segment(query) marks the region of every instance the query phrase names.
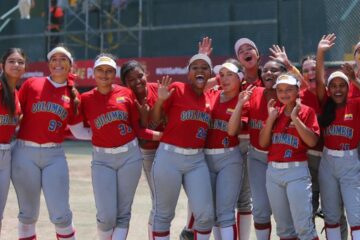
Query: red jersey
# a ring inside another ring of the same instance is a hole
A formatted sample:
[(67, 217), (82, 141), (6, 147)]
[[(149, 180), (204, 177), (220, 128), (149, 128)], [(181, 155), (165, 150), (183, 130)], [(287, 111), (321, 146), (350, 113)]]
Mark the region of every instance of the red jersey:
[[(155, 103), (158, 98), (158, 87), (157, 83), (146, 83), (147, 93), (147, 103), (151, 109), (153, 107)], [(159, 145), (159, 141), (153, 141), (149, 140), (139, 139), (141, 148), (148, 149), (157, 149), (158, 145)], [(147, 128), (148, 127), (150, 129), (162, 132), (164, 128), (164, 122), (157, 123), (153, 122), (149, 119)]]
[[(248, 118), (248, 129), (250, 136), (250, 142), (252, 146), (256, 148), (265, 151), (269, 148), (264, 148), (259, 145), (259, 137), (260, 131), (263, 127), (268, 117), (268, 113), (267, 106), (268, 102), (264, 94), (265, 88), (261, 87), (256, 87), (253, 92), (249, 101), (249, 111), (247, 112)], [(279, 107), (281, 106), (281, 103), (277, 101), (276, 106)]]
[(212, 101), (211, 124), (208, 133), (206, 141), (206, 148), (227, 148), (236, 146), (240, 143), (237, 136), (231, 136), (227, 134), (229, 120), (234, 110), (238, 100), (238, 95), (226, 102), (220, 102), (220, 98), (222, 91), (216, 91), (211, 95)]
[[(259, 78), (255, 80), (254, 83), (251, 84), (247, 82), (244, 80), (242, 81), (241, 88), (240, 90), (243, 91), (245, 90), (251, 85), (258, 87), (262, 87), (264, 86), (262, 80)], [(249, 128), (248, 123), (246, 123), (244, 122), (240, 133), (239, 136), (248, 135), (249, 137), (250, 131), (249, 133)], [(244, 111), (242, 111), (242, 115), (246, 114), (246, 112)]]
[(64, 139), (66, 126), (76, 124), (82, 121), (81, 114), (75, 116), (74, 113), (73, 102), (70, 96), (71, 89), (67, 86), (59, 87), (55, 87), (48, 78), (44, 77), (38, 78), (31, 78), (25, 81), (21, 87), (19, 93), (19, 99), (23, 114), (23, 117), (21, 121), (18, 138), (24, 140), (32, 141), (40, 144), (52, 142), (57, 143), (61, 143)]
[(299, 94), (300, 100), (301, 98), (301, 103), (312, 108), (314, 108), (313, 109), (317, 115), (321, 114), (322, 110), (322, 108), (317, 96), (317, 95), (310, 91), (309, 89), (305, 88), (300, 90)]
[(152, 132), (145, 129), (141, 129), (139, 125), (139, 116), (138, 111), (134, 102), (135, 97), (129, 88), (116, 85), (113, 85), (113, 89), (107, 94), (102, 94), (95, 88), (81, 95), (82, 107), (82, 111), (84, 118), (89, 124), (93, 133), (92, 142), (94, 146), (110, 148), (121, 146), (135, 139), (138, 134), (140, 138), (148, 139), (152, 139)]
[(336, 117), (334, 121), (329, 126), (324, 129), (324, 139), (325, 145), (328, 149), (339, 150), (349, 150), (357, 148), (360, 138), (359, 124), (360, 114), (360, 98), (354, 99), (348, 99), (346, 106), (336, 109)]
[(3, 92), (2, 91), (2, 87), (0, 84), (0, 137), (0, 144), (6, 144), (10, 143), (11, 140), (14, 135), (16, 127), (18, 123), (19, 117), (21, 113), (19, 100), (17, 91), (16, 88), (14, 94), (15, 106), (15, 112), (13, 117), (10, 117), (9, 114), (8, 109), (3, 105), (1, 101)]
[(351, 81), (350, 83), (348, 95), (348, 98), (356, 98), (360, 97), (360, 89), (355, 86), (355, 83), (354, 85)]
[[(273, 127), (272, 134), (271, 144), (269, 148), (268, 161), (282, 162), (305, 161), (308, 159), (306, 152), (307, 153), (308, 146), (302, 141), (295, 126), (292, 122), (290, 116), (286, 116), (284, 112), (285, 107), (283, 106), (280, 110), (279, 115)], [(320, 131), (316, 115), (313, 109), (305, 105), (302, 105), (300, 110), (298, 116), (303, 123), (311, 130), (316, 134), (319, 135)]]
[(171, 83), (170, 89), (175, 89), (170, 98), (165, 101), (164, 106), (164, 110), (168, 120), (168, 122), (164, 130), (161, 142), (170, 144), (185, 148), (202, 148), (205, 146), (205, 142), (211, 118), (210, 98), (208, 93), (197, 95), (193, 90), (190, 84), (187, 84), (179, 82)]
[(248, 86), (252, 85), (258, 87), (264, 87), (262, 80), (259, 78), (257, 79), (251, 84), (244, 80), (242, 82), (241, 87), (241, 91), (246, 90)]
[[(314, 110), (317, 116), (319, 116), (320, 115), (322, 111), (322, 107), (316, 94), (315, 94), (308, 89), (306, 88), (301, 90), (300, 89), (299, 97), (300, 95), (301, 103), (310, 107)], [(310, 149), (322, 152), (324, 144), (322, 137), (322, 135), (316, 146), (311, 148)]]

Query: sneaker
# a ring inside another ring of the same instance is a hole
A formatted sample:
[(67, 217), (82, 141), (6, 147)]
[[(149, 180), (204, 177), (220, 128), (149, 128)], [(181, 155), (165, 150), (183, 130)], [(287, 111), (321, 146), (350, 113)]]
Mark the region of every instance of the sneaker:
[(194, 234), (193, 232), (189, 230), (183, 229), (179, 237), (180, 240), (194, 240)]

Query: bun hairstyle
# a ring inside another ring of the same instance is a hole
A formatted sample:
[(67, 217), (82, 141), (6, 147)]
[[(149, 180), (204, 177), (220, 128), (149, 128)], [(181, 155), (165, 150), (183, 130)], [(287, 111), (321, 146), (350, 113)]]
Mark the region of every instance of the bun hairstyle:
[(1, 103), (9, 112), (9, 116), (12, 117), (15, 115), (16, 106), (15, 105), (15, 101), (12, 89), (10, 87), (7, 80), (5, 70), (6, 60), (7, 62), (8, 57), (14, 53), (17, 53), (21, 55), (25, 60), (26, 62), (26, 56), (24, 52), (21, 48), (9, 48), (4, 54), (1, 59), (1, 62), (3, 66), (3, 71), (0, 78), (0, 91), (2, 94)]

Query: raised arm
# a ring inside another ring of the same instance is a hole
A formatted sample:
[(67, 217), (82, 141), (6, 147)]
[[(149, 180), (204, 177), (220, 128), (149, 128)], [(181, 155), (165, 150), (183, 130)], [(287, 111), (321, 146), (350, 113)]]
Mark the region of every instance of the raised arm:
[(320, 103), (323, 103), (325, 94), (326, 94), (325, 79), (325, 75), (324, 58), (326, 51), (327, 51), (335, 44), (335, 40), (336, 38), (335, 34), (327, 34), (329, 35), (324, 35), (320, 41), (319, 42), (316, 57), (316, 90), (318, 98)]
[(238, 101), (233, 113), (232, 114), (229, 121), (228, 126), (228, 134), (231, 136), (235, 136), (239, 134), (241, 127), (241, 123), (242, 109), (245, 103), (248, 102), (252, 94), (252, 90), (256, 87), (251, 85), (245, 90), (240, 92), (238, 97)]
[(174, 89), (168, 90), (169, 86), (172, 80), (169, 76), (164, 76), (160, 82), (158, 79), (158, 98), (153, 107), (150, 113), (151, 119), (152, 121), (156, 122), (160, 122), (163, 115), (162, 112), (163, 105), (166, 99), (168, 99), (171, 95), (173, 93)]
[(271, 49), (270, 47), (269, 49), (272, 54), (272, 56), (269, 56), (270, 59), (275, 60), (282, 62), (285, 66), (288, 72), (292, 73), (294, 75), (300, 80), (302, 89), (303, 88), (305, 88), (309, 87), (309, 84), (308, 83), (304, 81), (303, 77), (299, 70), (294, 66), (288, 58), (288, 57), (286, 53), (285, 46), (281, 47), (277, 45), (273, 45)]
[[(296, 104), (291, 113), (291, 119), (295, 126), (299, 134), (301, 139), (310, 147), (314, 147), (317, 143), (319, 138), (320, 137), (311, 130), (311, 129), (306, 126), (298, 116), (299, 110), (300, 112), (301, 106), (300, 99), (296, 99)], [(314, 120), (316, 120), (315, 113), (314, 115)]]

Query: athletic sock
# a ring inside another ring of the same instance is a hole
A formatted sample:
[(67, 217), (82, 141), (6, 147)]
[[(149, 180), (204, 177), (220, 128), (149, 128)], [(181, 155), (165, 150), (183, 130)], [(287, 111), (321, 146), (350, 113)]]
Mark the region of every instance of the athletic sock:
[(335, 224), (331, 225), (329, 224), (325, 224), (326, 239), (329, 240), (339, 240), (341, 239), (341, 235), (340, 228), (339, 224)]
[(220, 227), (214, 226), (213, 229), (213, 235), (215, 240), (222, 240), (220, 229)]
[(237, 240), (237, 229), (235, 224), (233, 225), (228, 227), (222, 228), (219, 230), (221, 231), (221, 235), (222, 239), (227, 240)]
[(113, 229), (107, 231), (103, 231), (98, 228), (97, 231), (99, 239), (100, 240), (111, 240), (112, 232), (113, 234)]
[(170, 233), (169, 231), (165, 232), (156, 232), (154, 231), (152, 232), (153, 240), (170, 240)]
[(36, 239), (35, 224), (24, 224), (20, 222), (18, 224), (18, 231), (19, 239), (24, 240), (34, 240)]
[(56, 230), (56, 232), (57, 240), (75, 240), (75, 230), (73, 225), (71, 223), (69, 226), (65, 227), (59, 227), (55, 226)]
[(255, 231), (256, 236), (257, 240), (270, 240), (271, 228), (271, 223), (262, 224), (258, 224), (254, 223)]
[(211, 231), (212, 230), (206, 231), (200, 231), (194, 230), (194, 240), (208, 240), (210, 239)]
[(249, 240), (250, 236), (251, 226), (252, 217), (251, 212), (238, 212), (237, 215), (237, 223), (239, 240)]

